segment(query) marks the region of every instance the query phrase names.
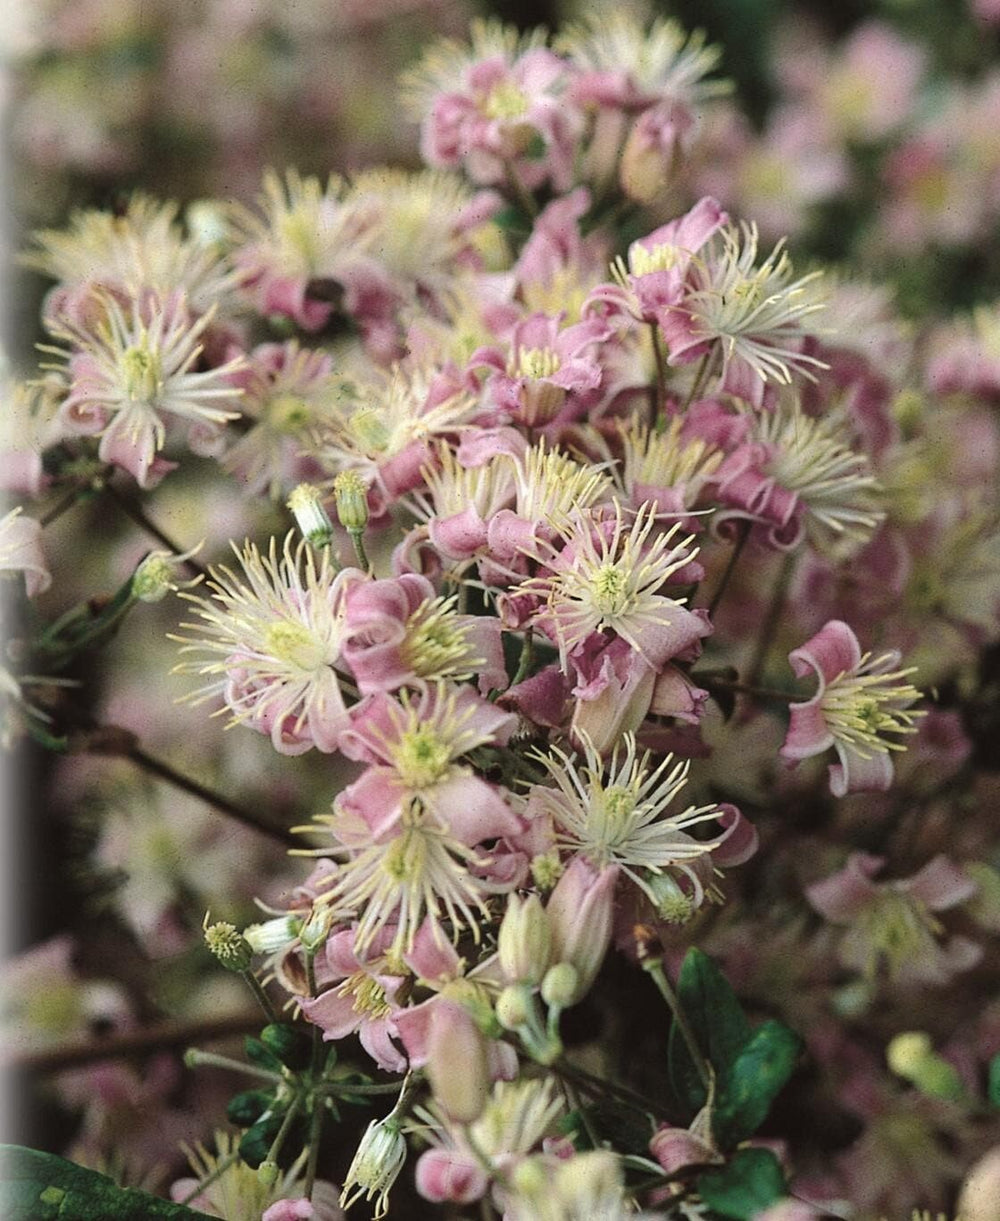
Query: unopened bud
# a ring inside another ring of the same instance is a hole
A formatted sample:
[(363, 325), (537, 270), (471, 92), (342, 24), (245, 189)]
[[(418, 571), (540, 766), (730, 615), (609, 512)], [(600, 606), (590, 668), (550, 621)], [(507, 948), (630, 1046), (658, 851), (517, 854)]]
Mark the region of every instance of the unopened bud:
[(548, 1007), (566, 1008), (573, 1004), (578, 994), (579, 984), (579, 975), (575, 967), (567, 962), (555, 964), (546, 974), (541, 984), (541, 997)]
[(350, 533), (362, 532), (366, 527), (369, 519), (366, 484), (356, 471), (348, 469), (340, 473), (334, 480), (334, 493), (338, 518), (342, 526)]
[(257, 1177), (261, 1184), (267, 1187), (273, 1187), (278, 1180), (280, 1173), (279, 1165), (272, 1161), (266, 1160), (261, 1162), (257, 1170)]
[(934, 1052), (929, 1036), (923, 1032), (907, 1032), (893, 1038), (887, 1048), (887, 1063), (893, 1072), (911, 1082), (922, 1093), (930, 1097), (955, 1100), (961, 1098), (965, 1091), (960, 1075), (953, 1065)]
[(346, 1176), (339, 1204), (345, 1210), (363, 1195), (368, 1202), (378, 1197), (374, 1213), (375, 1218), (386, 1217), (388, 1209), (388, 1195), (401, 1169), (406, 1157), (406, 1144), (397, 1121), (393, 1117), (371, 1122), (363, 1135)]
[(502, 1027), (507, 1030), (515, 1031), (527, 1024), (531, 1017), (530, 1002), (530, 993), (523, 985), (509, 985), (503, 989), (496, 1003), (496, 1015)]
[(289, 916), (283, 916), (261, 923), (248, 926), (243, 932), (244, 937), (255, 953), (272, 954), (287, 949), (297, 937), (302, 925), (301, 919)]
[(893, 1072), (906, 1079), (911, 1080), (929, 1056), (933, 1055), (931, 1039), (925, 1032), (907, 1032), (895, 1036), (888, 1045), (886, 1056), (888, 1065)]
[(304, 949), (310, 953), (315, 953), (326, 943), (332, 923), (333, 915), (331, 908), (327, 905), (315, 906), (308, 918), (299, 931), (299, 939)]
[(460, 1007), (443, 1000), (434, 1006), (428, 1034), (427, 1073), (435, 1099), (453, 1120), (468, 1124), (478, 1118), (486, 1104), (490, 1083), (486, 1041), (471, 1017)]
[(210, 925), (206, 922), (204, 926), (204, 935), (206, 944), (211, 953), (229, 970), (242, 973), (250, 969), (253, 953), (251, 946), (235, 926), (226, 922), (218, 922)]
[(507, 908), (498, 934), (498, 950), (500, 965), (506, 979), (511, 982), (539, 983), (549, 966), (552, 936), (547, 915), (537, 894), (523, 900), (517, 894), (508, 897)]
[(287, 506), (295, 517), (298, 528), (305, 539), (314, 547), (323, 547), (331, 541), (333, 534), (333, 524), (323, 504), (319, 490), (311, 484), (301, 483), (293, 490), (288, 499)]
[(611, 938), (613, 898), (618, 872), (617, 866), (608, 866), (598, 872), (582, 857), (575, 857), (551, 894), (546, 910), (553, 936), (552, 958), (557, 962), (570, 962), (578, 972), (578, 986), (571, 1004), (579, 1001), (590, 988), (604, 959)]

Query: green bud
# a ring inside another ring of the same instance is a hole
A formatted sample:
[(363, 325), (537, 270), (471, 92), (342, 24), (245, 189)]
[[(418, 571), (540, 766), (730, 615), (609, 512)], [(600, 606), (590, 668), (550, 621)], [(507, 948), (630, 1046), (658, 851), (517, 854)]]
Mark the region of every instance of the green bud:
[(348, 532), (355, 533), (363, 531), (368, 524), (369, 514), (367, 500), (367, 488), (362, 478), (356, 471), (348, 469), (340, 473), (334, 480), (334, 493), (338, 518), (341, 524)]
[(252, 962), (253, 954), (251, 946), (235, 926), (227, 922), (218, 922), (209, 926), (205, 917), (204, 934), (206, 944), (211, 953), (229, 970), (239, 973), (249, 971)]
[(501, 993), (497, 1001), (495, 1010), (497, 1018), (504, 1029), (515, 1031), (529, 1023), (531, 1013), (531, 1004), (530, 991), (521, 985), (508, 985)]
[(578, 993), (579, 983), (579, 974), (574, 966), (566, 961), (552, 966), (543, 979), (541, 987), (541, 997), (548, 1007), (566, 1008), (573, 1004)]
[(547, 916), (539, 898), (534, 894), (523, 900), (515, 893), (508, 897), (507, 908), (498, 934), (498, 956), (505, 977), (508, 981), (538, 984), (549, 966), (552, 936)]
[(287, 502), (287, 506), (294, 515), (299, 529), (304, 538), (314, 547), (320, 547), (329, 543), (334, 535), (332, 522), (324, 506), (318, 489), (311, 484), (301, 483), (293, 490)]
[(252, 1036), (246, 1036), (244, 1044), (246, 1054), (249, 1059), (260, 1067), (265, 1068), (273, 1072), (281, 1072), (283, 1065), (275, 1053), (259, 1039)]
[(280, 1169), (276, 1162), (266, 1160), (261, 1162), (257, 1169), (257, 1176), (261, 1184), (269, 1188), (274, 1186), (277, 1182), (280, 1175)]

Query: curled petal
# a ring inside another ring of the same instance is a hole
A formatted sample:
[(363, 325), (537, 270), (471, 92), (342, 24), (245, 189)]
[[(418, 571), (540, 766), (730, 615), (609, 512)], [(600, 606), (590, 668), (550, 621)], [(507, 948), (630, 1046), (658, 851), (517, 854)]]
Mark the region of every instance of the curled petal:
[(789, 654), (789, 661), (796, 675), (801, 678), (813, 670), (819, 679), (821, 688), (841, 675), (855, 671), (861, 663), (861, 649), (855, 633), (847, 624), (839, 620), (831, 620), (807, 642)]
[(836, 924), (848, 924), (878, 896), (878, 886), (871, 880), (884, 864), (884, 858), (864, 853), (853, 853), (843, 869), (820, 882), (806, 888), (805, 897), (812, 907), (827, 920)]

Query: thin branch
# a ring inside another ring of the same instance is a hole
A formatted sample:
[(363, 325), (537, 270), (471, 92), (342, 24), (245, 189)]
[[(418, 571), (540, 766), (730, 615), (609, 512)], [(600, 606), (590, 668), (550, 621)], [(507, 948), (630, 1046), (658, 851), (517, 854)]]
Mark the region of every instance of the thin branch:
[(104, 1038), (89, 1038), (41, 1050), (17, 1051), (7, 1050), (0, 1060), (2, 1070), (21, 1070), (47, 1074), (107, 1059), (114, 1059), (148, 1051), (187, 1046), (191, 1043), (209, 1041), (258, 1030), (260, 1026), (259, 1016), (252, 1014), (187, 1021), (167, 1021), (137, 1030), (123, 1031)]
[[(107, 493), (135, 524), (158, 541), (165, 548), (174, 555), (181, 555), (189, 549), (180, 546), (172, 539), (154, 522), (146, 514), (139, 504), (130, 497), (120, 491), (109, 482), (106, 486)], [(203, 578), (207, 577), (207, 571), (192, 558), (186, 558), (182, 561), (194, 574)]]

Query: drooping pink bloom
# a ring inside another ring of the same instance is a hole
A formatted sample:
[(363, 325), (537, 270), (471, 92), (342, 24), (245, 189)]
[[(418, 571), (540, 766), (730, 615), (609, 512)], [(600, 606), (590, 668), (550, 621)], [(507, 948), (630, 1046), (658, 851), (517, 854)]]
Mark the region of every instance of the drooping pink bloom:
[(791, 718), (781, 756), (792, 763), (835, 748), (839, 762), (829, 768), (831, 791), (837, 796), (863, 791), (884, 791), (891, 785), (893, 774), (891, 751), (906, 749), (894, 736), (916, 733), (915, 721), (922, 713), (909, 710), (921, 693), (905, 680), (912, 670), (899, 670), (900, 653), (892, 649), (876, 657), (863, 653), (852, 629), (841, 620), (831, 620), (810, 641), (789, 653), (789, 661), (799, 678), (814, 672), (818, 682), (817, 692), (809, 701), (790, 705)]
[(37, 520), (22, 515), (22, 508), (18, 506), (8, 512), (0, 521), (0, 573), (5, 574), (23, 573), (27, 595), (32, 598), (48, 589), (53, 581), (41, 546), (42, 528)]

